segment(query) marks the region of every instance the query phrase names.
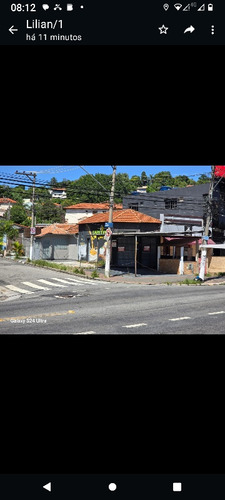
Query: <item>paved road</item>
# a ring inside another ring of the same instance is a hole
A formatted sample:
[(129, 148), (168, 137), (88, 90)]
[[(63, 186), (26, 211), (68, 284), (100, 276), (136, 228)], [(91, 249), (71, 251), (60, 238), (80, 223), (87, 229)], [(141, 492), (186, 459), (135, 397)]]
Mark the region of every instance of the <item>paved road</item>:
[(137, 334), (224, 334), (225, 304), (225, 286), (202, 287), (154, 285), (139, 284), (135, 285), (87, 280), (55, 271), (19, 265), (10, 262), (4, 265), (4, 272), (0, 265), (2, 287), (14, 294), (9, 299), (0, 303), (0, 334), (120, 334), (124, 335)]

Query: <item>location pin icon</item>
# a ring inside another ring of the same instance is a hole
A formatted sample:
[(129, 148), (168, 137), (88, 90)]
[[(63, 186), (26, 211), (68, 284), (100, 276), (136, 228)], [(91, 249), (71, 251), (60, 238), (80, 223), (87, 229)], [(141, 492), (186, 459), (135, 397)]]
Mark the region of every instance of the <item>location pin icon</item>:
[(167, 11), (169, 7), (169, 4), (165, 3), (163, 6), (164, 10)]

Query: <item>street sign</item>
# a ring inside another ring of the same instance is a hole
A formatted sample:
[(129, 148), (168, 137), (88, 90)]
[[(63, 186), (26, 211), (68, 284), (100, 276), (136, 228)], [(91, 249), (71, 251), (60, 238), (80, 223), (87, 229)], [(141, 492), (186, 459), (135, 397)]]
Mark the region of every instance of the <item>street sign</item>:
[(107, 222), (105, 224), (106, 229), (107, 227), (112, 228), (113, 228), (113, 223)]
[(108, 242), (112, 233), (111, 229), (109, 228), (108, 228), (105, 233), (104, 240), (105, 238)]
[(36, 233), (36, 228), (35, 227), (31, 227), (30, 230), (30, 234), (35, 235)]

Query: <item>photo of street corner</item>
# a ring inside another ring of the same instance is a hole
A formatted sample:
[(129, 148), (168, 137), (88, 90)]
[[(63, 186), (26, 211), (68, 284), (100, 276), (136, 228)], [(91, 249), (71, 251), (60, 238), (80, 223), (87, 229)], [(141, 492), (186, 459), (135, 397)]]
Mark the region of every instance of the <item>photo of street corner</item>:
[(0, 168), (0, 335), (7, 335), (175, 335), (224, 334), (225, 252), (225, 166), (215, 165), (180, 166), (164, 165), (68, 165), (62, 166), (18, 165), (2, 166)]

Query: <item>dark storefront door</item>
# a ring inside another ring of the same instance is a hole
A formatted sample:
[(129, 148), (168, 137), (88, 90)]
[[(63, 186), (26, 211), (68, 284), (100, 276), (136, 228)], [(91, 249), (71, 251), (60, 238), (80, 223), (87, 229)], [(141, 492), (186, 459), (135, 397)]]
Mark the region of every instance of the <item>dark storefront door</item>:
[[(111, 265), (114, 266), (135, 268), (135, 236), (130, 236), (114, 238), (112, 243), (111, 256)], [(137, 269), (145, 269), (151, 271), (151, 269), (156, 270), (157, 268), (157, 238), (153, 237), (143, 236), (137, 235)]]
[(137, 258), (137, 266), (144, 269), (155, 270), (157, 269), (157, 251), (156, 238), (150, 238), (147, 236), (141, 236), (143, 237), (138, 237)]

